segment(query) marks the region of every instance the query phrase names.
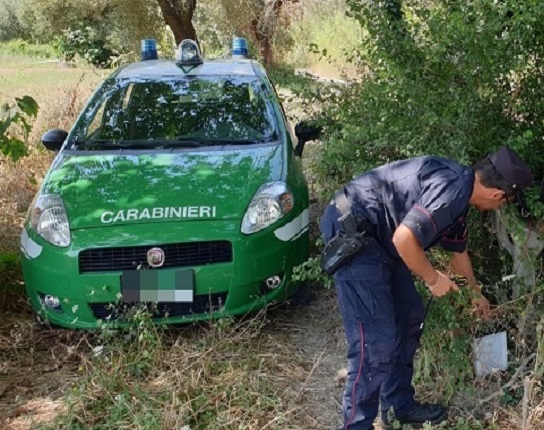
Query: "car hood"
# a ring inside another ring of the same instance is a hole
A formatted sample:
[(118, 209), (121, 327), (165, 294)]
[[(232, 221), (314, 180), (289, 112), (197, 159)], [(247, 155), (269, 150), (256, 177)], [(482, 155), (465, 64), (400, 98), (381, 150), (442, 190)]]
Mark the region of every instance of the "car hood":
[(282, 147), (278, 145), (239, 149), (197, 152), (130, 154), (74, 154), (60, 154), (44, 184), (42, 192), (58, 194), (62, 197), (72, 229), (139, 223), (225, 219), (241, 219), (252, 196), (263, 183), (280, 180), (282, 176)]

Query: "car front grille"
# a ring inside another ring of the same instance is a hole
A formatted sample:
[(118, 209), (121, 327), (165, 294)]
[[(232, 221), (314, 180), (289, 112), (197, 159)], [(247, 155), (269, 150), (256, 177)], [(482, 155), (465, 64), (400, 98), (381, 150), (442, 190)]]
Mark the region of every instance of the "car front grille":
[(189, 303), (181, 302), (143, 303), (120, 303), (116, 304), (108, 303), (93, 303), (89, 304), (92, 312), (95, 318), (110, 321), (124, 319), (130, 321), (130, 317), (134, 311), (144, 309), (148, 311), (154, 319), (169, 317), (174, 317), (194, 315), (214, 312), (219, 310), (224, 306), (227, 296), (227, 292), (220, 293), (194, 296), (194, 301)]
[(205, 242), (194, 242), (160, 245), (101, 248), (83, 250), (79, 255), (79, 273), (135, 270), (141, 265), (147, 268), (147, 252), (152, 248), (158, 247), (164, 251), (165, 260), (161, 268), (174, 268), (212, 264), (232, 261), (232, 244), (228, 241), (209, 241)]

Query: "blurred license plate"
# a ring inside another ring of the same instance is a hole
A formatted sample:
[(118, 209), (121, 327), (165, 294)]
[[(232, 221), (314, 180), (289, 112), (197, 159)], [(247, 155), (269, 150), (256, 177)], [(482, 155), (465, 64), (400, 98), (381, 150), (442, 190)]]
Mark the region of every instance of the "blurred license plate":
[(192, 302), (194, 293), (194, 277), (193, 270), (131, 270), (123, 271), (121, 278), (121, 292), (123, 297), (123, 301), (128, 303), (141, 302)]

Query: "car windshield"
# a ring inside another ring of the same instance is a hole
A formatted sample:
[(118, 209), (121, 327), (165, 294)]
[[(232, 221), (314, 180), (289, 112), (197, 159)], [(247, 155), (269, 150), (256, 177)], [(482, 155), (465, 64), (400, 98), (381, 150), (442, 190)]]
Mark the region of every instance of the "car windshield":
[(106, 81), (79, 118), (73, 133), (74, 147), (84, 149), (181, 147), (190, 147), (214, 145), (253, 144), (278, 140), (274, 111), (264, 86), (255, 78), (208, 77), (164, 80), (141, 80), (113, 79)]

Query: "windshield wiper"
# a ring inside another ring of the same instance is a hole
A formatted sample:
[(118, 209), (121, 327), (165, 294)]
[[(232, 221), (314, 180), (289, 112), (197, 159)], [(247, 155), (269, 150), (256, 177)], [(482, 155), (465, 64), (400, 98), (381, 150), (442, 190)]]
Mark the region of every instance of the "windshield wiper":
[(131, 140), (115, 141), (107, 139), (93, 140), (77, 140), (74, 142), (77, 148), (86, 149), (106, 149), (110, 150), (127, 149), (153, 149), (180, 148), (187, 147), (192, 148), (210, 146), (239, 145), (249, 145), (262, 143), (270, 140), (252, 140), (221, 138), (204, 138), (200, 139), (188, 136), (181, 136), (172, 139), (156, 140)]
[(148, 147), (149, 141), (115, 141), (108, 139), (101, 140), (90, 140), (86, 141), (78, 140), (75, 141), (75, 145), (84, 149), (113, 149), (111, 150), (120, 149)]
[(163, 143), (164, 147), (196, 147), (207, 146), (214, 143), (209, 141), (208, 139), (196, 139), (193, 137), (182, 136), (171, 139), (171, 141), (167, 141)]
[(217, 142), (223, 145), (251, 145), (261, 143), (263, 143), (263, 141), (257, 140), (234, 139), (218, 139)]

